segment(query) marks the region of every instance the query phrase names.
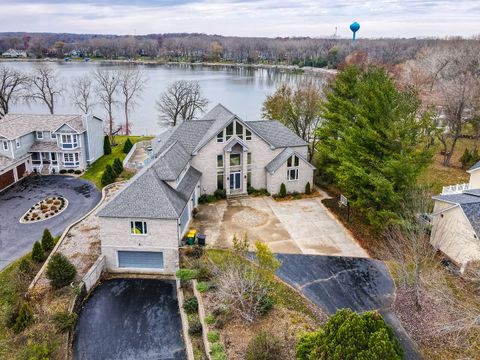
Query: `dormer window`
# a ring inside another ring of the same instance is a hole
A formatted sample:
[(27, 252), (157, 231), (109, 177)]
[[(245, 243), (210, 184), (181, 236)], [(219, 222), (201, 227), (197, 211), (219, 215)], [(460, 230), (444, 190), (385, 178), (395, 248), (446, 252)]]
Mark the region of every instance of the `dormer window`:
[(9, 141), (4, 141), (2, 142), (3, 144), (3, 150), (7, 151), (9, 149), (8, 142)]
[(36, 131), (36, 138), (40, 140), (44, 138), (43, 136), (43, 132), (41, 131)]

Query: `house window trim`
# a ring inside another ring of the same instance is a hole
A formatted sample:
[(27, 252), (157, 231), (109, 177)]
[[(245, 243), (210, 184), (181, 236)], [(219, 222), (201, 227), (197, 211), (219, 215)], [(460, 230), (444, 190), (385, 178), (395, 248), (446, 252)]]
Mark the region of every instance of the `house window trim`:
[[(70, 150), (79, 148), (80, 144), (79, 138), (78, 134), (59, 134), (60, 136), (59, 142), (62, 149)], [(64, 137), (67, 138), (69, 137), (70, 141), (68, 142), (64, 142)], [(66, 147), (63, 145), (68, 145), (67, 144), (72, 146), (70, 147)], [(74, 140), (75, 138), (76, 140), (76, 141)]]
[[(79, 153), (62, 153), (63, 166), (66, 167), (78, 167), (80, 164), (80, 158)], [(72, 156), (72, 160), (68, 159), (66, 159), (66, 156), (70, 157), (70, 155)]]
[(16, 138), (18, 139), (15, 139), (16, 149), (22, 148), (21, 147), (21, 142), (20, 138)]
[[(300, 160), (298, 156), (294, 154), (295, 155), (293, 155), (287, 159), (287, 181), (291, 182), (300, 180), (299, 179), (299, 172)], [(290, 175), (292, 171), (294, 172), (295, 176), (292, 178)]]
[[(299, 169), (294, 167), (287, 169), (287, 181), (291, 182), (300, 180), (299, 179)], [(290, 174), (292, 170), (293, 171), (295, 172), (295, 178), (290, 178)]]
[(218, 143), (224, 143), (224, 132), (223, 130), (217, 134), (216, 141)]
[[(239, 153), (234, 153), (230, 154), (229, 162), (230, 166), (231, 167), (235, 167), (240, 166), (242, 165), (242, 161), (241, 154)], [(239, 160), (239, 163), (237, 164), (232, 164), (232, 156), (238, 156)]]
[[(252, 141), (252, 132), (245, 127), (245, 141)], [(251, 134), (248, 134), (249, 133)]]
[(8, 141), (4, 140), (6, 141), (2, 141), (3, 144), (2, 147), (4, 151), (8, 151), (9, 150), (9, 146)]
[[(217, 169), (222, 169), (224, 166), (224, 155), (222, 154), (217, 154), (217, 161), (216, 165)], [(219, 165), (219, 159), (221, 159), (221, 165)]]
[(44, 138), (44, 136), (43, 131), (36, 131), (36, 139), (39, 140), (43, 140)]
[[(147, 222), (142, 220), (138, 221), (139, 220), (130, 220), (130, 235), (133, 236), (148, 236), (148, 229)], [(141, 229), (142, 227), (142, 233), (137, 234), (134, 229), (136, 229), (135, 223), (140, 223), (142, 224)]]
[(56, 139), (57, 137), (55, 133), (54, 132), (50, 132), (50, 138), (52, 139)]
[(247, 154), (247, 165), (252, 165), (252, 154), (253, 153), (249, 152)]
[[(225, 188), (225, 176), (224, 171), (217, 171), (217, 190), (224, 190)], [(222, 176), (221, 189), (219, 186), (219, 182), (218, 180), (219, 176)]]

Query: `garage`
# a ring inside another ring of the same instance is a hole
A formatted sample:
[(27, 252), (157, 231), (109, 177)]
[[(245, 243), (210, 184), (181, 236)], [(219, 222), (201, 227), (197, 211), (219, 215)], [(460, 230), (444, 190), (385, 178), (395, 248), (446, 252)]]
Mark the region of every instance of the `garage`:
[(0, 191), (9, 186), (15, 182), (14, 173), (13, 169), (12, 169), (3, 174), (0, 175)]
[(26, 166), (24, 162), (16, 167), (17, 175), (18, 179), (19, 179), (23, 178), (26, 172)]
[(149, 269), (163, 269), (163, 252), (130, 251), (118, 251), (118, 267), (121, 268)]

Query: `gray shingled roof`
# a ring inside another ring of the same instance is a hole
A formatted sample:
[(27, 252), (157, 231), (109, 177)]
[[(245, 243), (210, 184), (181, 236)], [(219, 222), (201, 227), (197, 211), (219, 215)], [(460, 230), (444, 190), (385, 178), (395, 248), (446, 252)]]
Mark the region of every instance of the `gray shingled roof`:
[(80, 133), (84, 132), (85, 130), (82, 119), (82, 115), (59, 115), (19, 114), (6, 114), (0, 121), (0, 136), (4, 137), (10, 140), (12, 140), (34, 131), (54, 131), (64, 124), (67, 124), (75, 130)]
[(480, 161), (479, 161), (472, 166), (472, 167), (467, 170), (470, 171), (476, 170), (480, 168)]
[(479, 202), (475, 203), (465, 203), (460, 205), (471, 225), (477, 235), (477, 237), (480, 237), (480, 199)]
[(479, 202), (480, 204), (480, 196), (472, 194), (464, 193), (460, 193), (458, 194), (438, 195), (433, 197), (434, 200), (438, 200), (460, 205), (464, 204), (475, 203)]
[(190, 159), (190, 156), (182, 146), (176, 139), (163, 153), (159, 154), (160, 156), (156, 162), (152, 166), (158, 175), (162, 180), (171, 181), (178, 179), (177, 178), (188, 163)]
[(254, 130), (254, 132), (264, 139), (275, 148), (288, 147), (305, 146), (309, 144), (303, 140), (289, 129), (279, 122), (275, 120), (271, 120), (267, 121), (249, 121), (245, 123)]
[(202, 173), (196, 169), (190, 166), (190, 167), (184, 176), (182, 180), (178, 186), (176, 190), (183, 195), (185, 199), (189, 199), (196, 186), (201, 177)]
[(290, 148), (286, 148), (275, 157), (270, 163), (266, 165), (265, 169), (271, 174), (272, 174), (279, 169), (282, 165), (286, 163), (288, 159), (289, 158), (293, 155), (296, 155), (300, 159), (306, 163), (312, 168), (315, 169), (315, 167), (307, 161), (304, 157), (297, 153), (294, 149)]
[(0, 155), (0, 170), (2, 170), (6, 168), (7, 167), (20, 162), (29, 157), (31, 155), (27, 153), (27, 154), (24, 155), (18, 158), (13, 159), (5, 156)]

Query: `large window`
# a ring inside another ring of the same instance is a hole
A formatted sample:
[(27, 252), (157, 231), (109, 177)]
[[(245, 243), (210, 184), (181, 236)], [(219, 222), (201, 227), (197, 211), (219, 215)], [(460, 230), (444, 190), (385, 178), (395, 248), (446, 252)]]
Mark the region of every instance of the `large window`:
[(234, 122), (230, 123), (226, 128), (226, 139), (227, 141), (233, 136), (234, 128)]
[(77, 153), (65, 153), (63, 154), (64, 166), (78, 166), (79, 164), (79, 154)]
[(243, 125), (239, 122), (235, 122), (236, 136), (240, 138), (241, 139), (243, 139)]
[(217, 155), (217, 168), (223, 168), (224, 165), (223, 160), (223, 155), (221, 154), (222, 155)]
[(61, 137), (61, 144), (62, 148), (66, 149), (77, 148), (78, 146), (78, 135), (76, 134), (62, 134)]
[(298, 170), (299, 164), (299, 159), (296, 155), (292, 155), (291, 157), (287, 159), (287, 180), (289, 181), (293, 181), (298, 180), (299, 176), (299, 168)]
[(147, 223), (144, 221), (132, 221), (130, 222), (131, 226), (131, 234), (134, 235), (147, 235)]
[(230, 154), (230, 166), (239, 166), (241, 163), (240, 156), (242, 155), (238, 154)]
[(222, 172), (218, 172), (217, 175), (217, 189), (221, 189), (220, 190), (224, 189), (224, 173)]

